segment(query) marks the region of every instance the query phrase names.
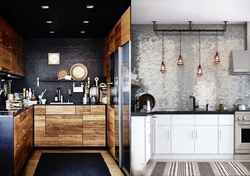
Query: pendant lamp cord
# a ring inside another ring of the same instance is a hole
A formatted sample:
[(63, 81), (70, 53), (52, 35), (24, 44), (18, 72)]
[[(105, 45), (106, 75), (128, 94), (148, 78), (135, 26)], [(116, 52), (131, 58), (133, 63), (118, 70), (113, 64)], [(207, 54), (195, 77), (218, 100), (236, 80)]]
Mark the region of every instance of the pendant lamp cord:
[(181, 31), (180, 33), (180, 56), (181, 54)]
[(218, 51), (218, 38), (217, 29), (216, 31), (217, 43), (217, 53)]
[(200, 30), (199, 32), (199, 66), (201, 63), (201, 53), (200, 50), (201, 52), (200, 45)]
[(164, 34), (163, 36), (164, 33), (162, 31), (162, 61), (163, 63), (164, 55)]

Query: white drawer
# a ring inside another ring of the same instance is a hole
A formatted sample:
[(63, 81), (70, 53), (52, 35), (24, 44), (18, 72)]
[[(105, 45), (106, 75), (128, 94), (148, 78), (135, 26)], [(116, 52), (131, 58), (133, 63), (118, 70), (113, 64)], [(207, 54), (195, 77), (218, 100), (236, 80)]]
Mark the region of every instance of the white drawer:
[(219, 115), (219, 125), (234, 125), (234, 115), (232, 114), (228, 115), (230, 114), (226, 115)]
[(200, 114), (199, 115), (195, 115), (195, 125), (218, 125), (218, 117), (217, 113), (216, 115)]
[(183, 126), (190, 125), (194, 125), (194, 115), (188, 115), (184, 114), (186, 115), (182, 114), (184, 115), (171, 115), (172, 126), (173, 125), (185, 125)]
[(170, 125), (170, 117), (172, 116), (168, 115), (153, 115), (156, 117), (155, 120), (155, 125), (158, 126), (163, 126)]

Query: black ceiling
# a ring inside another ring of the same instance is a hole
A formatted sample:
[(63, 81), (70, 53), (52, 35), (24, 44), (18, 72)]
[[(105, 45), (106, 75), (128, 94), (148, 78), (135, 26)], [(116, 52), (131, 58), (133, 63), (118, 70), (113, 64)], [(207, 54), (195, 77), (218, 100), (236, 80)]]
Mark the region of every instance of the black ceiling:
[[(0, 15), (13, 27), (15, 31), (25, 39), (30, 38), (104, 38), (131, 4), (131, 0), (60, 0), (18, 0), (14, 1), (10, 0), (0, 0)], [(40, 7), (43, 5), (48, 5), (49, 9), (44, 10)], [(87, 9), (86, 5), (94, 5), (94, 9)], [(90, 23), (85, 24), (82, 22), (87, 19)], [(52, 24), (47, 24), (48, 19), (52, 21)], [(49, 33), (53, 30), (56, 33)], [(81, 33), (80, 31), (85, 31), (85, 33)]]

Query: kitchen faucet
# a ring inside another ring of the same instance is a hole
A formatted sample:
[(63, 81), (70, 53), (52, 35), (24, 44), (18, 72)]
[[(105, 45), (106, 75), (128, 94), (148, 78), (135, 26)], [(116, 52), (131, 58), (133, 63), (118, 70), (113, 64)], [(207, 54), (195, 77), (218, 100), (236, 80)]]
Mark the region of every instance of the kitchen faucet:
[(189, 97), (193, 99), (193, 111), (196, 111), (196, 107), (197, 108), (200, 106), (196, 105), (196, 98), (193, 96), (191, 96)]

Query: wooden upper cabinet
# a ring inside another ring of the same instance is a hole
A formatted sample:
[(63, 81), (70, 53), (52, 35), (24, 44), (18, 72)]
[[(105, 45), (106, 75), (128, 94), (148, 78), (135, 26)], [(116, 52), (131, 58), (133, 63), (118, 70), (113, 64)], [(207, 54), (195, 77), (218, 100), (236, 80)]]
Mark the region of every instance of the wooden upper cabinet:
[(116, 24), (114, 28), (115, 28), (115, 50), (117, 50), (120, 45), (121, 47), (121, 20), (119, 20)]
[(17, 75), (22, 76), (24, 76), (24, 59), (19, 58), (24, 56), (24, 41), (9, 24), (0, 16), (0, 71)]
[(130, 12), (131, 14), (130, 8), (130, 6), (122, 16), (121, 19), (121, 45), (123, 45), (130, 40), (130, 29), (131, 21), (131, 17)]
[(115, 28), (113, 28), (109, 33), (108, 37), (109, 35), (109, 54), (113, 53), (115, 50)]

